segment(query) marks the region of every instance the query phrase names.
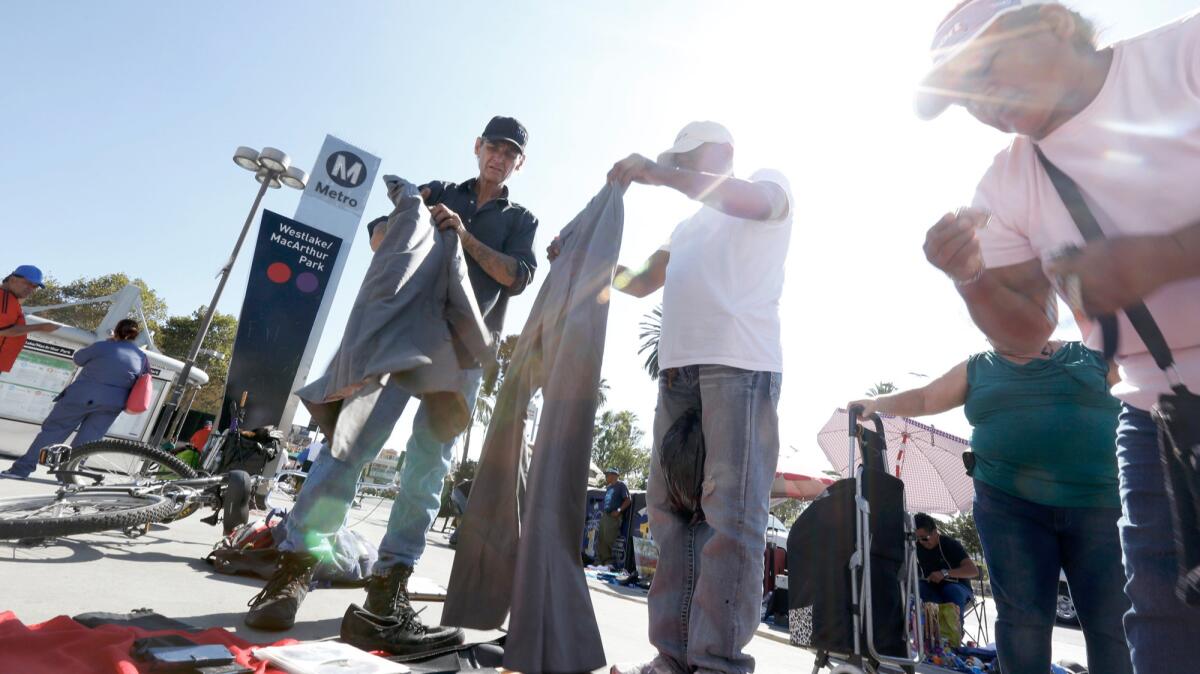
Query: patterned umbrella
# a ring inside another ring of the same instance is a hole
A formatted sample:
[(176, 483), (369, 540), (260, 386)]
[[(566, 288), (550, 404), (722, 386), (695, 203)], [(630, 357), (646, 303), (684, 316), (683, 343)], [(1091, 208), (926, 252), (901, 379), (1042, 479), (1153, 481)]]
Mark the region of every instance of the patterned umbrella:
[(818, 497), (834, 480), (827, 478), (819, 478), (793, 473), (777, 472), (773, 482), (770, 495), (772, 499), (796, 499), (802, 501), (810, 501)]
[[(972, 479), (966, 475), (961, 455), (970, 448), (968, 441), (904, 417), (881, 415), (887, 446), (887, 464), (889, 472), (902, 480), (905, 485), (906, 504), (910, 510), (951, 515), (971, 510), (974, 493)], [(847, 428), (849, 424), (847, 411), (839, 408), (818, 434), (818, 443), (836, 470), (843, 476), (850, 476)], [(861, 463), (861, 455), (856, 453), (856, 461)]]

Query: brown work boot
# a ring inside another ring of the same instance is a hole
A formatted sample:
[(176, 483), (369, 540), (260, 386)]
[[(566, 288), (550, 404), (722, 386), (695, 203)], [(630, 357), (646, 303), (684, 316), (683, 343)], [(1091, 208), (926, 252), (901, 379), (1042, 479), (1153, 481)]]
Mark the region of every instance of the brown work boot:
[(244, 618), (245, 624), (256, 629), (277, 631), (290, 629), (294, 625), (296, 614), (310, 587), (315, 567), (318, 559), (310, 554), (291, 551), (280, 552), (279, 561), (274, 573), (265, 586), (248, 604), (251, 608)]
[(367, 611), (378, 616), (397, 616), (401, 611), (402, 607), (411, 610), (411, 603), (408, 595), (407, 584), (413, 572), (413, 567), (402, 564), (396, 564), (383, 575), (372, 574), (366, 583), (367, 597), (363, 607)]

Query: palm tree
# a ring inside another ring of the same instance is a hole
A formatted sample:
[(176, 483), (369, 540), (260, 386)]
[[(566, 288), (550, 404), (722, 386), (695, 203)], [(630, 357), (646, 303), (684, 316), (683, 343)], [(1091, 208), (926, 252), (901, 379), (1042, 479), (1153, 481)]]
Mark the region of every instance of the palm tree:
[(641, 330), (639, 337), (642, 341), (638, 354), (647, 353), (644, 367), (652, 379), (658, 380), (659, 374), (659, 362), (658, 358), (662, 324), (662, 306), (661, 304), (645, 315), (639, 326)]
[(866, 391), (866, 395), (873, 398), (892, 393), (897, 391), (898, 389), (893, 382), (885, 381), (881, 381)]
[(599, 380), (597, 395), (597, 409), (604, 407), (606, 405), (608, 392), (611, 389), (605, 377)]

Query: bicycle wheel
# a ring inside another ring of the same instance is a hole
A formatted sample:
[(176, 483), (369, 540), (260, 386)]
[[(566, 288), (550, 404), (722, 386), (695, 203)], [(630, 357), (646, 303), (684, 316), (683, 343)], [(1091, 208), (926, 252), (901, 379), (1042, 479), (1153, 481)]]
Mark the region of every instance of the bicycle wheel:
[(75, 535), (128, 527), (158, 521), (170, 515), (175, 506), (172, 501), (162, 496), (150, 494), (140, 495), (80, 492), (0, 501), (0, 539), (40, 538)]
[[(196, 471), (180, 459), (164, 451), (133, 441), (114, 439), (103, 439), (74, 448), (64, 466), (66, 471), (78, 471), (100, 476), (100, 484), (114, 485), (144, 484), (148, 482), (198, 477)], [(70, 484), (91, 485), (95, 482), (92, 478), (80, 475), (69, 474), (61, 476), (62, 481)]]

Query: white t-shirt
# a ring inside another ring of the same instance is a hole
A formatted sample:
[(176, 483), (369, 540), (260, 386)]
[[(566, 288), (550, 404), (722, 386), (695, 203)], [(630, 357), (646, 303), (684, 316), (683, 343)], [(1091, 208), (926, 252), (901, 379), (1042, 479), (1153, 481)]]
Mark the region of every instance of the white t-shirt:
[[(1115, 45), (1111, 68), (1101, 92), (1088, 107), (1038, 143), (1048, 158), (1075, 181), (1108, 238), (1173, 232), (1200, 221), (1200, 47), (1200, 20), (1193, 16)], [(997, 157), (977, 188), (974, 205), (992, 211), (993, 220), (980, 234), (985, 262), (990, 267), (1009, 266), (1040, 257), (1044, 263), (1070, 244), (1083, 246), (1083, 238), (1037, 159), (1031, 139), (1020, 136)], [(1200, 391), (1200, 277), (1166, 285), (1144, 299), (1172, 350), (1182, 379), (1194, 391)], [(1113, 393), (1136, 408), (1149, 409), (1168, 388), (1167, 381), (1122, 313), (1119, 328), (1118, 360), (1123, 380)], [(1100, 335), (1094, 324), (1082, 326), (1088, 345), (1099, 349)]]
[(668, 243), (661, 248), (670, 253), (664, 289), (662, 327), (659, 349), (659, 365), (663, 369), (702, 364), (715, 364), (756, 371), (782, 372), (783, 364), (780, 331), (779, 307), (794, 209), (788, 180), (777, 170), (760, 170), (749, 177), (752, 182), (770, 182), (781, 186), (788, 198), (787, 215), (774, 221), (757, 221), (730, 216), (706, 205), (675, 228)]

